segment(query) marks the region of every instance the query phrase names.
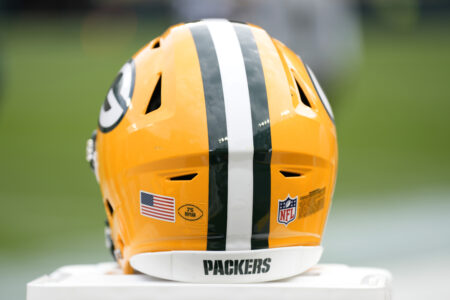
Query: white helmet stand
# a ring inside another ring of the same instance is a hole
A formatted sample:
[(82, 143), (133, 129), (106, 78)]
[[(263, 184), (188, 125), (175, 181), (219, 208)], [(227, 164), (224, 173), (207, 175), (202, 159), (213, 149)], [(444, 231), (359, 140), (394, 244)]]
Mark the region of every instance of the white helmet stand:
[(137, 300), (160, 299), (175, 300), (179, 299), (186, 300), (250, 300), (254, 299), (263, 300), (272, 300), (276, 299), (291, 300), (305, 299), (312, 300), (331, 300), (335, 299), (358, 300), (386, 300), (391, 299), (391, 276), (389, 272), (381, 269), (354, 267), (350, 267), (343, 265), (316, 265), (303, 274), (281, 280), (262, 283), (227, 283), (223, 284), (215, 283), (185, 283), (160, 279), (141, 274), (124, 275), (116, 263), (102, 263), (94, 265), (79, 265), (65, 266), (48, 275), (43, 276), (34, 280), (27, 285), (27, 300)]

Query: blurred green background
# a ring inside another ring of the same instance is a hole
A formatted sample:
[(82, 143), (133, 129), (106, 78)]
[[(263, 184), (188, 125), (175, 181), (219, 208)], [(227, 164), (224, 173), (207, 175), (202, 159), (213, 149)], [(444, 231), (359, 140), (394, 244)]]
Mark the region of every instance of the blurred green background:
[[(450, 151), (450, 14), (438, 13), (424, 16), (408, 13), (405, 20), (390, 10), (363, 12), (361, 19), (361, 60), (357, 69), (341, 84), (329, 84), (327, 92), (335, 111), (339, 142), (339, 172), (333, 207), (325, 237), (324, 262), (370, 265), (393, 270), (398, 299), (411, 299), (436, 289), (448, 273), (450, 249)], [(94, 12), (86, 12), (66, 16), (19, 13), (12, 16), (3, 15), (0, 20), (0, 146), (0, 293), (3, 299), (24, 299), (25, 283), (64, 264), (93, 263), (111, 259), (103, 244), (104, 213), (98, 186), (85, 160), (85, 142), (95, 127), (100, 107), (111, 82), (124, 62), (142, 46), (161, 33), (173, 20), (156, 14), (147, 19), (130, 12), (118, 18)], [(410, 290), (423, 274), (434, 278), (421, 283), (432, 285), (424, 288), (423, 294)], [(449, 291), (442, 286), (442, 300), (449, 295)], [(413, 277), (412, 272), (423, 272), (419, 277)]]

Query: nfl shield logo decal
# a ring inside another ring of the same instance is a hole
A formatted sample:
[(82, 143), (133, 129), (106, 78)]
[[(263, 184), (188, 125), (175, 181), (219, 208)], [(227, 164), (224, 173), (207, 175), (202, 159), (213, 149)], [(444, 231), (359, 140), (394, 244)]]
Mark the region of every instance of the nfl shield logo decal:
[(297, 212), (297, 203), (298, 197), (292, 198), (288, 195), (288, 197), (284, 200), (278, 200), (278, 223), (287, 225), (294, 220), (295, 220)]

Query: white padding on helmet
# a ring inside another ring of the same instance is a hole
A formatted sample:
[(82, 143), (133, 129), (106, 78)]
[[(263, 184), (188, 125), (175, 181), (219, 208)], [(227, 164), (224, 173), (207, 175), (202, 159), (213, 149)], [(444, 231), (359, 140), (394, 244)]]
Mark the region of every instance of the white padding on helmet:
[(176, 251), (143, 253), (132, 256), (130, 260), (131, 266), (136, 270), (145, 274), (161, 278), (186, 282), (244, 283), (270, 281), (294, 276), (307, 270), (318, 262), (324, 249), (320, 246), (298, 246), (269, 249), (238, 251)]

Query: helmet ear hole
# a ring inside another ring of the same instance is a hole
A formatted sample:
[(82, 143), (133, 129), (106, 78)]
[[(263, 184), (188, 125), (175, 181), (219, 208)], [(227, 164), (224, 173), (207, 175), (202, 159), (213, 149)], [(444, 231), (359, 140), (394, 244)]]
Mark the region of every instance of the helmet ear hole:
[(160, 75), (157, 83), (155, 87), (149, 102), (148, 106), (146, 110), (146, 114), (147, 114), (158, 109), (161, 105), (161, 82), (162, 76)]
[(305, 105), (311, 108), (311, 105), (302, 88), (297, 79), (295, 77), (295, 82), (297, 86), (297, 88), (299, 92), (300, 101)]

